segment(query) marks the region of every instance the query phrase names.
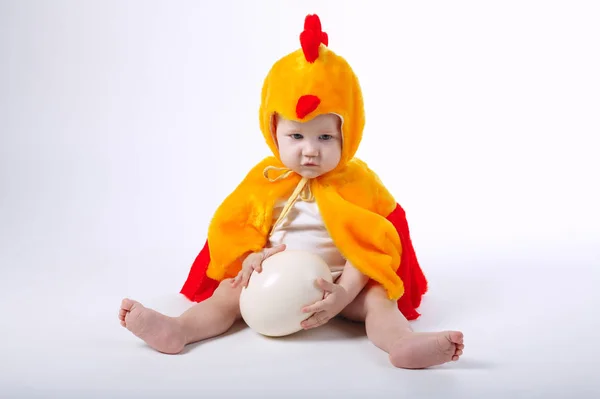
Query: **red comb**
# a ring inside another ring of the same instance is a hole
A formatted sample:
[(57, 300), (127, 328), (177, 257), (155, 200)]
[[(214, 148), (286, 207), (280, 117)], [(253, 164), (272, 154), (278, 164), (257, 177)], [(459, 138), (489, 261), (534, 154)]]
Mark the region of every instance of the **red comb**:
[(322, 42), (326, 47), (328, 44), (328, 34), (322, 31), (321, 23), (319, 17), (314, 14), (312, 15), (307, 15), (305, 19), (304, 30), (300, 35), (300, 40), (303, 52), (307, 61), (311, 63), (315, 61), (318, 57), (318, 48)]
[(318, 96), (312, 95), (302, 95), (298, 100), (296, 107), (296, 113), (298, 118), (302, 119), (309, 114), (315, 110), (319, 105), (321, 101)]

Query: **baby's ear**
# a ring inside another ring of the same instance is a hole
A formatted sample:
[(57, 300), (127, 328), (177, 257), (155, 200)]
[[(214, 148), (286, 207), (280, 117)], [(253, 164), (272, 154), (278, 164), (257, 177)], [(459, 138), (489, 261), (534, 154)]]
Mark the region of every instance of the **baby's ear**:
[(275, 138), (277, 133), (277, 128), (279, 117), (277, 113), (273, 113), (270, 120), (270, 128), (272, 136)]
[(279, 115), (275, 112), (271, 117), (271, 121), (270, 125), (271, 135), (275, 145), (278, 147), (277, 132), (277, 127), (279, 119)]
[(279, 119), (279, 115), (275, 112), (274, 112), (271, 117), (271, 132), (274, 134), (276, 134), (277, 126)]

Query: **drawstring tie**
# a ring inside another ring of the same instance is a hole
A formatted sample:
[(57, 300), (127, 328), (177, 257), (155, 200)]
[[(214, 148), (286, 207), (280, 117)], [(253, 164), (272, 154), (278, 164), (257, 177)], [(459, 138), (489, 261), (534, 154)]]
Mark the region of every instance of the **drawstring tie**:
[[(310, 179), (306, 177), (302, 177), (302, 178), (289, 198), (277, 220), (272, 226), (270, 235), (281, 222), (282, 222), (298, 199), (309, 202), (314, 200), (314, 196), (311, 191), (309, 183)], [(287, 168), (280, 168), (272, 166), (269, 166), (264, 169), (263, 174), (265, 178), (271, 182), (275, 182), (287, 178), (295, 172)], [(274, 178), (269, 177), (268, 173), (272, 170), (275, 171), (284, 172), (283, 173)]]

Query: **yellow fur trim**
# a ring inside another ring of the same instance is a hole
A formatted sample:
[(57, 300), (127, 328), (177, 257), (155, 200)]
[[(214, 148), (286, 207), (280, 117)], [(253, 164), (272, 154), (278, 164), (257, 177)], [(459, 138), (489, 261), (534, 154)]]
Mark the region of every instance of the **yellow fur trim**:
[(209, 277), (219, 281), (237, 275), (241, 267), (240, 258), (248, 252), (254, 252), (262, 250), (267, 242), (267, 237), (272, 221), (273, 210), (276, 200), (291, 192), (300, 179), (297, 175), (276, 182), (271, 182), (264, 177), (263, 170), (269, 166), (284, 167), (278, 161), (271, 157), (264, 160), (255, 166), (233, 192), (224, 200), (215, 213), (209, 226), (208, 233), (208, 240), (211, 260), (207, 273)]
[[(386, 218), (394, 209), (396, 202), (377, 177), (364, 162), (354, 158), (342, 169), (310, 181), (311, 190), (318, 204), (326, 227), (336, 245), (344, 257), (363, 273), (383, 285), (390, 299), (398, 299), (404, 291), (402, 282), (396, 273), (402, 251), (400, 239), (394, 226)], [(273, 208), (276, 200), (288, 198), (300, 180), (299, 175), (293, 174), (284, 179), (270, 181), (264, 177), (263, 170), (268, 166), (282, 167), (275, 157), (269, 157), (256, 165), (243, 181), (226, 199), (217, 210), (210, 225), (208, 238), (211, 260), (207, 273), (210, 278), (217, 280), (235, 276), (242, 266), (238, 259), (249, 252), (262, 250), (267, 244), (269, 231), (273, 222)]]

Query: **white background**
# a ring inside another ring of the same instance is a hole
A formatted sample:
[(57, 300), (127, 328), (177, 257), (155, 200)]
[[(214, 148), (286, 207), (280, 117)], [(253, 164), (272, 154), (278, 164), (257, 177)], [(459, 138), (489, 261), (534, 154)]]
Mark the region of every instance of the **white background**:
[[(0, 391), (11, 397), (114, 397), (251, 396), (274, 397), (315, 396), (322, 397), (411, 396), (426, 397), (589, 397), (600, 392), (597, 380), (600, 235), (598, 138), (600, 131), (600, 7), (593, 1), (414, 2), (234, 1), (4, 1), (0, 1), (0, 300), (3, 319), (0, 331)], [(461, 329), (465, 334), (466, 350), (461, 362), (421, 372), (392, 369), (383, 353), (368, 342), (361, 327), (335, 322), (321, 330), (278, 341), (266, 340), (244, 329), (172, 357), (153, 352), (118, 324), (117, 313), (121, 298), (127, 295), (175, 315), (188, 305), (177, 294), (202, 244), (212, 212), (252, 166), (269, 153), (257, 126), (261, 82), (275, 60), (299, 47), (298, 37), (307, 13), (319, 13), (333, 50), (347, 58), (360, 78), (366, 102), (367, 124), (360, 153), (406, 209), (417, 253), (431, 285), (415, 330)]]

